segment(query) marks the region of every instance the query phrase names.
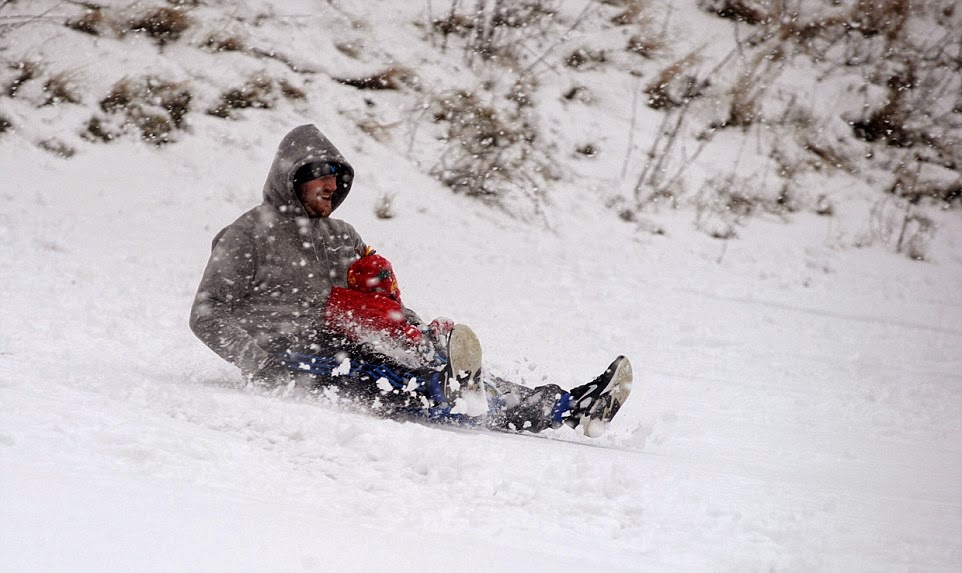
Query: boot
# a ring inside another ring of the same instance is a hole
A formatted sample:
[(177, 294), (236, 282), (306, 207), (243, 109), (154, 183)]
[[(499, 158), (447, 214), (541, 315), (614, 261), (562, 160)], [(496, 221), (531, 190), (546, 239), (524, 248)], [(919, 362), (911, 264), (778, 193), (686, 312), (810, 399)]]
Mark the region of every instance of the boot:
[(573, 388), (570, 392), (567, 412), (562, 414), (565, 424), (573, 428), (582, 427), (585, 435), (592, 438), (601, 436), (606, 430), (609, 422), (617, 413), (630, 394), (632, 382), (632, 369), (629, 360), (623, 356), (619, 356), (609, 366), (605, 372), (587, 384)]
[(447, 350), (448, 362), (443, 374), (443, 391), (446, 402), (452, 405), (452, 413), (479, 416), (488, 413), (487, 395), (482, 379), (482, 352), (479, 340), (473, 331), (466, 325), (459, 324), (454, 326), (448, 339)]

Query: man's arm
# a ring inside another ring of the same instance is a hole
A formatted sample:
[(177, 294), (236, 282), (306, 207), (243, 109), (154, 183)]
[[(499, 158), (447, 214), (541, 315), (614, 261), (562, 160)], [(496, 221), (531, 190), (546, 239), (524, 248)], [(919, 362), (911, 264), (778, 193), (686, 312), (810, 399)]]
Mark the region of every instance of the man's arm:
[(191, 310), (190, 326), (195, 335), (222, 358), (237, 366), (247, 375), (252, 375), (266, 363), (268, 355), (240, 325), (240, 317), (233, 314), (236, 305), (245, 299), (252, 287), (257, 267), (257, 252), (251, 236), (242, 230), (228, 227), (215, 238), (212, 251)]

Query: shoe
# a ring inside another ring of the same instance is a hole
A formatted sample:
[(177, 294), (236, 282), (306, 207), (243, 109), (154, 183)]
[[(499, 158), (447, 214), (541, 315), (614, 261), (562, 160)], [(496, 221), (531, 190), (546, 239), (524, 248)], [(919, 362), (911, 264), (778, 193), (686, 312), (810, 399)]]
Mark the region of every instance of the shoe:
[(466, 325), (459, 324), (454, 326), (448, 338), (447, 349), (448, 363), (445, 369), (443, 391), (446, 402), (452, 405), (451, 413), (479, 416), (488, 413), (487, 393), (482, 380), (482, 352), (480, 343), (474, 332)]
[(604, 373), (589, 383), (572, 389), (569, 396), (567, 416), (564, 416), (564, 423), (573, 428), (582, 427), (586, 436), (594, 438), (604, 433), (610, 420), (615, 416), (630, 394), (633, 376), (630, 362), (627, 357), (619, 356), (609, 366)]

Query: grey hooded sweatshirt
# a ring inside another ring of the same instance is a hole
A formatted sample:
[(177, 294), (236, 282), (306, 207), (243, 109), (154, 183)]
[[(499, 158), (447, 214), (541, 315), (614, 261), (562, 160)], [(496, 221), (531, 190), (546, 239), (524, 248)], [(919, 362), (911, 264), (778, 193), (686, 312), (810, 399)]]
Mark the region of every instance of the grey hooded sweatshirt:
[(333, 286), (346, 286), (346, 271), (364, 249), (363, 241), (349, 223), (333, 218), (309, 217), (295, 192), (293, 184), (294, 173), (304, 164), (320, 161), (339, 164), (338, 187), (331, 201), (335, 210), (351, 191), (353, 169), (331, 142), (314, 125), (303, 125), (294, 129), (281, 141), (263, 189), (263, 203), (244, 214), (216, 235), (209, 260), (192, 307), (189, 323), (194, 334), (216, 353), (250, 375), (263, 365), (270, 354), (289, 350), (302, 351), (324, 344), (322, 328), (324, 305)]

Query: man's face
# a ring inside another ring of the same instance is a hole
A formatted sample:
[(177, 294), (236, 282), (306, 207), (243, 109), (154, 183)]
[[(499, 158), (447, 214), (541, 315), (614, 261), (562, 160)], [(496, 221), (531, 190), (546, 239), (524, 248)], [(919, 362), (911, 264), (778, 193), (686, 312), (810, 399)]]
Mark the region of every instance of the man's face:
[(316, 179), (310, 180), (302, 184), (299, 193), (299, 198), (310, 216), (319, 217), (327, 217), (332, 213), (333, 209), (331, 201), (333, 195), (337, 188), (336, 175), (329, 175)]

